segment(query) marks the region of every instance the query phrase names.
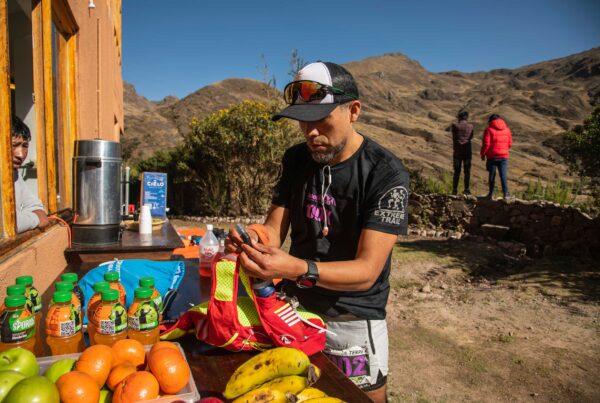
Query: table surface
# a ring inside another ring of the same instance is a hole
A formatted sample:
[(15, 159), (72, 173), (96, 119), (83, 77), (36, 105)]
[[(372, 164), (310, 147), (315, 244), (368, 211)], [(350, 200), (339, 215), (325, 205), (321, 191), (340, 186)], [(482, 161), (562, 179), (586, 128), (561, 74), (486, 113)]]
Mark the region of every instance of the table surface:
[(137, 252), (152, 251), (167, 251), (184, 247), (184, 244), (174, 228), (170, 222), (168, 220), (158, 228), (154, 228), (152, 234), (140, 234), (138, 231), (124, 230), (122, 234), (121, 240), (117, 243), (110, 245), (94, 246), (96, 245), (87, 245), (83, 246), (79, 245), (73, 246), (65, 250), (66, 253), (99, 252), (129, 252), (133, 251)]

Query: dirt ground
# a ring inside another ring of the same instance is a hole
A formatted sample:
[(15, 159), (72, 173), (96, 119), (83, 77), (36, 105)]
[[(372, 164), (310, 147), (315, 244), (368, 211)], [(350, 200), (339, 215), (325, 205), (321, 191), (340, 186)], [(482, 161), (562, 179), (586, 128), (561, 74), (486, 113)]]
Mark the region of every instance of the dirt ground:
[[(516, 260), (506, 256), (496, 247), (485, 243), (414, 237), (404, 237), (394, 248), (390, 295), (387, 308), (390, 343), (390, 371), (388, 379), (388, 398), (392, 402), (600, 402), (600, 263), (577, 258)], [(173, 220), (176, 228), (199, 227), (204, 224)], [(215, 223), (217, 227), (226, 228), (231, 224)]]
[(506, 257), (495, 246), (464, 241), (416, 238), (412, 237), (403, 240), (395, 246), (388, 312), (390, 351), (389, 397), (392, 402), (523, 401), (600, 402), (600, 263), (573, 258), (566, 259), (519, 261)]

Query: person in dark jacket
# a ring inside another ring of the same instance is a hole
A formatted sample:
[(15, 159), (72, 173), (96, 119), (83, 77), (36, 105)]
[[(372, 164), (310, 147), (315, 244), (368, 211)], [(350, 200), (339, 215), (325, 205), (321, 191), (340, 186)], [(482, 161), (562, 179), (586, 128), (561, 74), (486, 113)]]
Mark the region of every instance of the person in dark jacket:
[(470, 175), (472, 152), (471, 141), (473, 137), (474, 129), (473, 125), (467, 121), (469, 114), (467, 111), (460, 111), (458, 114), (458, 121), (452, 124), (451, 128), (453, 144), (453, 166), (454, 170), (453, 183), (453, 194), (457, 194), (461, 169), (461, 165), (464, 166), (464, 194), (469, 195), (470, 193)]
[(495, 186), (496, 168), (500, 176), (502, 189), (505, 200), (510, 198), (508, 186), (507, 175), (509, 152), (512, 145), (512, 134), (505, 121), (496, 114), (492, 114), (488, 119), (489, 124), (485, 131), (481, 147), (480, 155), (484, 162), (487, 157), (486, 168), (489, 173), (489, 191), (486, 197), (492, 199)]

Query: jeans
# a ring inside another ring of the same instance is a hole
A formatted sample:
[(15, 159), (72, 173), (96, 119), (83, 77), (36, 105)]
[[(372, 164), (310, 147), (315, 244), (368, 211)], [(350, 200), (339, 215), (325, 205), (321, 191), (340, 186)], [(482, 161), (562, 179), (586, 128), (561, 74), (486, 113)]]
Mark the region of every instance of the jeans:
[(459, 180), (461, 169), (461, 163), (464, 167), (464, 192), (470, 192), (470, 178), (471, 160), (471, 156), (467, 156), (465, 157), (454, 157), (454, 164), (453, 187), (453, 193), (457, 193)]
[(500, 176), (502, 189), (504, 196), (508, 195), (509, 190), (508, 189), (507, 177), (508, 159), (506, 158), (499, 158), (497, 159), (488, 159), (486, 163), (486, 168), (489, 173), (489, 196), (493, 196), (495, 186), (496, 168), (497, 168)]

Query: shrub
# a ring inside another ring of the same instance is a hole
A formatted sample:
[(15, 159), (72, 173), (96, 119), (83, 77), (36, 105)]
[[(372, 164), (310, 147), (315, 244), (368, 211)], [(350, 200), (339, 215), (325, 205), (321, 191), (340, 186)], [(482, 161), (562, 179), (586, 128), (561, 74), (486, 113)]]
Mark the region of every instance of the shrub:
[(574, 192), (572, 185), (562, 181), (543, 183), (539, 180), (534, 183), (528, 182), (525, 190), (521, 192), (517, 192), (517, 197), (524, 200), (543, 200), (565, 205), (570, 205), (575, 201), (577, 190)]

